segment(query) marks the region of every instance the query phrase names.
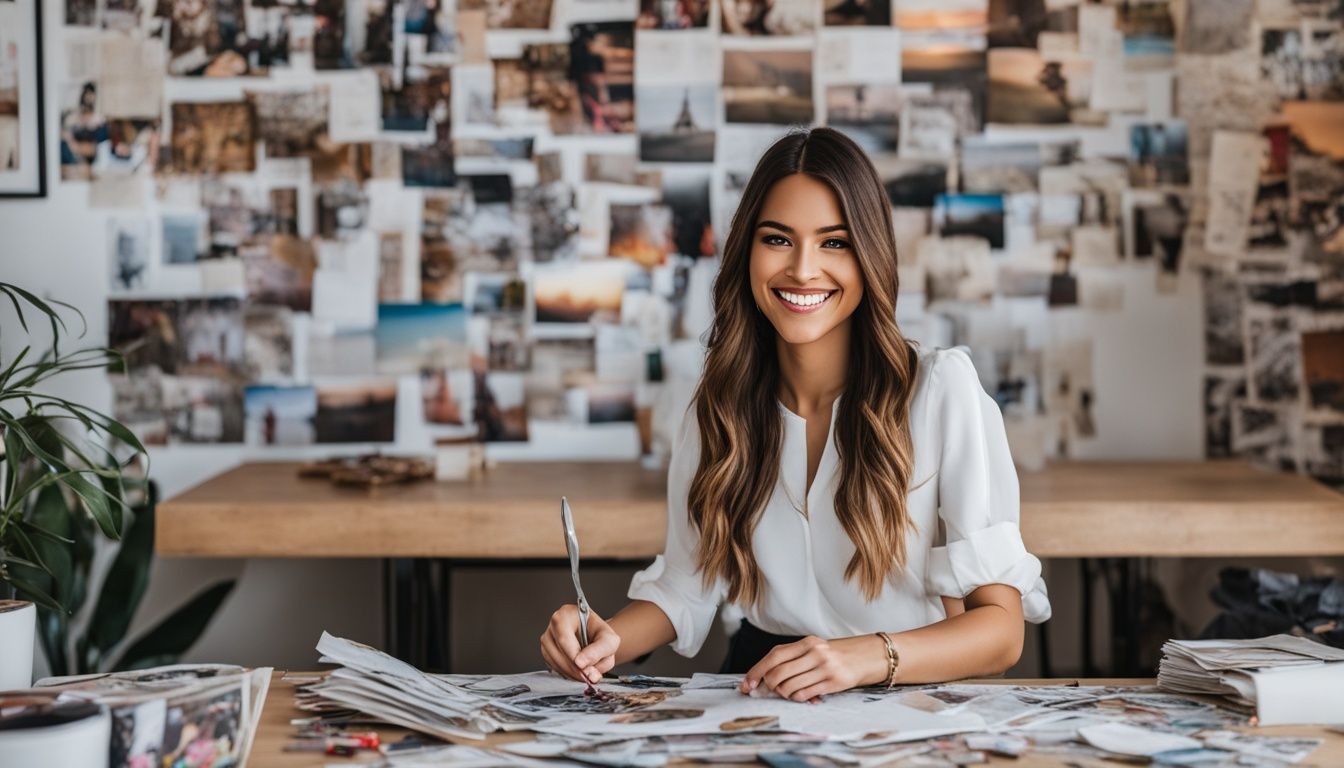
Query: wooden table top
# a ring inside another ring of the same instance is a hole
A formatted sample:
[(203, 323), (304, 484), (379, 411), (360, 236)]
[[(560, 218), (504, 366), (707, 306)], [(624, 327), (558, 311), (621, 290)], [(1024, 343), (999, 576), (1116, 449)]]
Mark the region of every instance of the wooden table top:
[[(363, 750), (354, 757), (346, 758), (328, 757), (311, 753), (284, 752), (283, 747), (291, 741), (295, 728), (289, 724), (291, 719), (311, 715), (296, 708), (293, 702), (295, 683), (284, 678), (284, 672), (275, 672), (263, 710), (262, 717), (247, 764), (259, 768), (292, 768), (377, 762), (377, 755)], [(1299, 726), (1277, 726), (1265, 728), (1242, 728), (1238, 730), (1271, 736), (1294, 736), (1320, 738), (1324, 742), (1301, 764), (1324, 766), (1344, 765), (1344, 735), (1321, 727)], [(972, 680), (967, 683), (1026, 685), (1076, 684), (1089, 685), (1152, 685), (1152, 679), (1059, 679), (1037, 680), (996, 678), (988, 680)], [(526, 732), (493, 733), (481, 741), (463, 739), (460, 743), (484, 746), (531, 739), (533, 734)], [(1032, 754), (1017, 760), (991, 758), (991, 762), (1002, 762), (1015, 765), (1067, 765), (1062, 756)], [(409, 731), (396, 727), (376, 728), (384, 744), (400, 740)]]
[[(156, 549), (163, 556), (234, 557), (337, 557), (564, 558), (565, 552), (557, 521), (559, 496), (569, 496), (585, 558), (647, 559), (663, 551), (667, 476), (629, 462), (500, 463), (479, 481), (427, 482), (372, 490), (338, 487), (325, 480), (298, 478), (294, 462), (244, 463), (160, 504), (156, 518)], [(1344, 496), (1306, 476), (1259, 470), (1240, 460), (1051, 462), (1040, 472), (1020, 472), (1022, 533), (1028, 549), (1040, 557), (1171, 556), (1344, 556)]]

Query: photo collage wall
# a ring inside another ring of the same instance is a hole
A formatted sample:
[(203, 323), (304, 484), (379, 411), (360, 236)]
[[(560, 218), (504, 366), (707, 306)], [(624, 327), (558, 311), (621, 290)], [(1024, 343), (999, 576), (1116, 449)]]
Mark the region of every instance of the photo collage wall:
[(1344, 482), (1344, 130), (1344, 11), (1338, 0), (1214, 0), (1111, 2), (1068, 0), (516, 0), (67, 0), (60, 91), (61, 183), (87, 183), (91, 205), (113, 209), (108, 234), (110, 343), (127, 353), (129, 374), (113, 376), (117, 413), (150, 442), (283, 445), (390, 442), (406, 408), (444, 440), (527, 442), (534, 424), (639, 424), (647, 446), (647, 418), (667, 381), (695, 381), (719, 251), (742, 189), (763, 149), (794, 126), (829, 125), (850, 134), (874, 159), (893, 207), (902, 276), (898, 320), (908, 336), (936, 346), (967, 344), (1007, 420), (1015, 457), (1030, 466), (1095, 437), (1092, 342), (1054, 334), (1052, 316), (1126, 311), (1121, 268), (1148, 265), (1158, 294), (1174, 291), (1183, 273), (1197, 272), (1205, 297), (1207, 447), (1210, 457), (1235, 455)]

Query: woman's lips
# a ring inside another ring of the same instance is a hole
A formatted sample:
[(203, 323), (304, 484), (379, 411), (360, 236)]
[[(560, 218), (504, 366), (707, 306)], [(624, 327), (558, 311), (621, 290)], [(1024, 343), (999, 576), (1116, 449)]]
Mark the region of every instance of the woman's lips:
[(818, 311), (829, 302), (838, 291), (834, 290), (820, 292), (816, 291), (802, 292), (797, 293), (780, 289), (771, 289), (773, 293), (781, 304), (790, 311), (799, 314), (806, 314)]

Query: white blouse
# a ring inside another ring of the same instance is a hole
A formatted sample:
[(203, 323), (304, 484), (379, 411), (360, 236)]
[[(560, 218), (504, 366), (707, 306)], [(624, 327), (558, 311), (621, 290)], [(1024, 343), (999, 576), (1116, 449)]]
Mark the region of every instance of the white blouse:
[[(907, 534), (906, 566), (892, 572), (877, 599), (867, 602), (857, 581), (846, 582), (843, 571), (856, 550), (836, 516), (832, 500), (839, 479), (834, 417), (811, 490), (806, 492), (806, 517), (789, 500), (803, 500), (807, 470), (806, 420), (779, 404), (784, 427), (779, 479), (754, 532), (752, 544), (765, 589), (759, 603), (739, 608), (751, 623), (771, 634), (813, 635), (829, 639), (921, 627), (946, 618), (940, 595), (961, 599), (982, 585), (1003, 582), (1021, 591), (1025, 619), (1038, 624), (1052, 614), (1038, 559), (1025, 550), (1019, 530), (1019, 488), (1000, 409), (982, 387), (965, 347), (933, 350), (919, 347), (920, 363), (909, 417), (916, 462), (906, 506), (915, 528)], [(695, 562), (697, 531), (687, 514), (688, 490), (699, 461), (698, 420), (690, 409), (675, 440), (669, 471), (666, 551), (633, 577), (627, 597), (656, 603), (670, 619), (678, 635), (671, 648), (686, 657), (700, 650), (727, 590), (724, 578), (705, 590)]]

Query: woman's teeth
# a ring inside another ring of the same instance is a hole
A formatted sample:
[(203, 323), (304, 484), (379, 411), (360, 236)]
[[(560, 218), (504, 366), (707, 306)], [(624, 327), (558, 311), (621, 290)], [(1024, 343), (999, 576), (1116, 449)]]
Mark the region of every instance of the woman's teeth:
[(776, 292), (779, 296), (789, 303), (800, 306), (813, 306), (822, 303), (832, 295), (833, 291), (823, 293), (805, 294), (797, 294), (777, 289)]

